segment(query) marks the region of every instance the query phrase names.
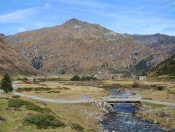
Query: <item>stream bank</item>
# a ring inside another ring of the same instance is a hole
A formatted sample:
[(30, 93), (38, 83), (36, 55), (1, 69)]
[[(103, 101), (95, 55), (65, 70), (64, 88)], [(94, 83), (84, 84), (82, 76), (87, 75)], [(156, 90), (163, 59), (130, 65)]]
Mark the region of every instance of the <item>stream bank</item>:
[[(136, 108), (134, 105), (130, 104), (114, 104), (113, 107), (113, 112), (109, 112), (108, 114), (104, 115), (103, 119), (101, 122), (101, 126), (103, 127), (103, 131), (116, 132), (152, 132), (164, 132), (164, 130), (157, 124), (147, 121), (145, 121), (135, 115), (137, 114), (136, 109)], [(112, 95), (118, 95), (122, 96), (124, 94), (112, 88), (110, 88), (109, 91)]]

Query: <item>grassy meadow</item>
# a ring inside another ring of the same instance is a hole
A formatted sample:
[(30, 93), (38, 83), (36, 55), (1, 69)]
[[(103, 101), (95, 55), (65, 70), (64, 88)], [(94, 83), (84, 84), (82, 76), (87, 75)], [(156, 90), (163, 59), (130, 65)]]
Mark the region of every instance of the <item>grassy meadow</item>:
[[(158, 101), (175, 103), (175, 83), (172, 81), (167, 81), (149, 80), (139, 81), (135, 79), (110, 79), (106, 80), (84, 81), (70, 81), (71, 75), (57, 76), (40, 76), (39, 77), (17, 76), (13, 77), (14, 82), (18, 88), (14, 91), (25, 94), (53, 99), (65, 99), (70, 100), (77, 99), (81, 98), (85, 96), (87, 97), (91, 96), (94, 100), (109, 95), (107, 89), (111, 86), (119, 86), (120, 90), (127, 92), (140, 94), (143, 98)], [(0, 108), (0, 131), (12, 131), (16, 132), (31, 131), (42, 131), (34, 125), (25, 125), (25, 119), (29, 117), (34, 115), (41, 114), (41, 109), (50, 109), (52, 115), (57, 119), (58, 119), (66, 124), (60, 127), (55, 128), (49, 127), (41, 130), (47, 132), (57, 132), (71, 131), (73, 132), (80, 131), (76, 129), (81, 129), (81, 132), (85, 131), (90, 132), (95, 132), (99, 130), (98, 121), (104, 113), (100, 108), (95, 105), (82, 103), (78, 104), (57, 104), (51, 103), (41, 102), (34, 100), (28, 98), (20, 97), (20, 99), (31, 102), (35, 105), (30, 107), (31, 104), (26, 104), (30, 106), (22, 106), (18, 109), (13, 108), (9, 107), (9, 100), (13, 98), (13, 96), (9, 94), (4, 98), (1, 97), (0, 100), (1, 107)], [(175, 112), (174, 108), (167, 108), (167, 106), (151, 104), (149, 103), (143, 103), (143, 105), (148, 106), (141, 113), (143, 119), (148, 120), (155, 121), (164, 126), (173, 126), (175, 123), (172, 119), (175, 119)], [(165, 112), (169, 113), (166, 115), (162, 116)], [(157, 114), (156, 111), (157, 111), (162, 114)], [(32, 109), (37, 108), (37, 111)], [(163, 113), (160, 112), (161, 109)]]

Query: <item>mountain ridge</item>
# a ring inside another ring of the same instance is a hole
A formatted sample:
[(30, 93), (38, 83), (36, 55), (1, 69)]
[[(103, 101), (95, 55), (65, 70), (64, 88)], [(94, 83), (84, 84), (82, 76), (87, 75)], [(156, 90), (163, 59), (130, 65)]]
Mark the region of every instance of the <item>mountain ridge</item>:
[(167, 53), (167, 54), (171, 55), (175, 54), (175, 36), (171, 36), (163, 34), (157, 33), (158, 34), (144, 35), (130, 35), (126, 34), (129, 36), (134, 39), (135, 42), (138, 43), (142, 44), (150, 48), (154, 48), (153, 49), (162, 51)]
[(170, 57), (161, 62), (161, 63), (154, 68), (148, 71), (147, 74), (148, 76), (153, 77), (160, 77), (162, 76), (163, 78), (167, 77), (165, 78), (175, 79), (175, 68), (174, 70), (175, 64), (175, 55), (174, 55)]
[(13, 74), (32, 75), (36, 75), (40, 73), (37, 71), (32, 67), (21, 57), (11, 48), (0, 38), (0, 50), (1, 48), (0, 57), (0, 74), (8, 73)]
[[(77, 19), (73, 18), (58, 26), (46, 28), (20, 33), (6, 37), (4, 41), (8, 43), (19, 53), (28, 60), (29, 63), (34, 63), (33, 66), (43, 72), (56, 73), (67, 73), (87, 71), (93, 71), (97, 73), (102, 70), (109, 69), (106, 71), (119, 71), (125, 69), (129, 69), (141, 61), (145, 58), (151, 55), (154, 56), (152, 60), (155, 64), (155, 65), (162, 61), (166, 56), (165, 54), (155, 50), (147, 47), (139, 43), (136, 43), (132, 37), (122, 34), (116, 33), (108, 29), (97, 24), (92, 24), (85, 22), (83, 22)], [(160, 57), (155, 56), (160, 53)], [(158, 59), (154, 59), (157, 57)]]

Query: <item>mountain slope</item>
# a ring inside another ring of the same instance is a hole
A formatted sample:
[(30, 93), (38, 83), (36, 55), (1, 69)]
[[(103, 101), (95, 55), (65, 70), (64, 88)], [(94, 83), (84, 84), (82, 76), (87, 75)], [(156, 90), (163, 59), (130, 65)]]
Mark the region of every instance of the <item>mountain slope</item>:
[[(137, 44), (132, 38), (125, 35), (116, 33), (101, 26), (96, 24), (92, 24), (85, 22), (80, 21), (74, 18), (70, 20), (59, 26), (37, 30), (21, 33), (11, 36), (5, 38), (4, 41), (9, 43), (18, 52), (30, 62), (32, 62), (33, 66), (43, 72), (62, 73), (96, 71), (97, 72), (102, 70), (113, 71), (111, 72), (125, 70), (130, 68), (146, 57), (148, 57), (151, 55), (156, 56), (159, 52), (152, 49), (148, 49), (143, 45)], [(161, 57), (155, 61), (156, 64), (163, 60), (161, 58), (165, 54), (159, 56)]]
[(151, 76), (163, 76), (161, 75), (174, 76), (175, 78), (175, 55), (171, 57), (162, 62), (156, 67), (148, 72), (148, 75)]
[(133, 38), (136, 43), (139, 43), (144, 45), (150, 48), (153, 48), (157, 50), (161, 51), (165, 53), (167, 53), (171, 55), (175, 54), (175, 36), (171, 36), (162, 34), (155, 34), (151, 35), (127, 35), (132, 38)]
[(12, 74), (16, 74), (31, 75), (36, 75), (38, 73), (34, 68), (29, 65), (26, 64), (26, 61), (20, 57), (19, 56), (19, 55), (0, 39), (0, 74), (8, 73)]

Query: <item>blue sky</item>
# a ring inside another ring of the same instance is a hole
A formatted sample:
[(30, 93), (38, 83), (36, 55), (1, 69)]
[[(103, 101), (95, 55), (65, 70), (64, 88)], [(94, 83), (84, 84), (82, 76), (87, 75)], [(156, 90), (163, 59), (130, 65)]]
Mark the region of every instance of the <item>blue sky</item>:
[(89, 22), (99, 24), (107, 28), (119, 33), (142, 34), (150, 34), (159, 33), (173, 35), (175, 36), (175, 0), (1, 0), (0, 5), (0, 33), (3, 33), (7, 35), (13, 34), (29, 30), (31, 30), (59, 25), (72, 18), (76, 18), (80, 20)]

